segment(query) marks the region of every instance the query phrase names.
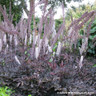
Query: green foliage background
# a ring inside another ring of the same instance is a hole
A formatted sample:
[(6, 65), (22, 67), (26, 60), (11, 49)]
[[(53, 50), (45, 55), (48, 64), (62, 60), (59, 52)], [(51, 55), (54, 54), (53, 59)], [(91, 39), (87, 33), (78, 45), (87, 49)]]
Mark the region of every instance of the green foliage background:
[[(73, 19), (80, 18), (82, 14), (84, 14), (87, 10), (89, 12), (95, 10), (96, 10), (96, 5), (95, 7), (96, 3), (95, 1), (94, 5), (86, 4), (88, 5), (80, 5), (80, 6), (76, 8), (77, 7), (72, 6), (72, 8), (68, 10), (66, 14), (66, 18), (67, 26), (70, 25), (71, 21), (71, 14), (73, 17)], [(88, 39), (88, 48), (87, 53), (88, 55), (92, 55), (95, 56), (96, 52), (96, 46), (94, 46), (94, 44), (93, 40), (96, 36), (96, 17), (91, 26), (90, 35)], [(84, 28), (88, 29), (87, 28), (87, 26), (89, 22), (85, 24), (80, 31), (80, 34), (83, 35), (85, 34), (83, 34), (85, 29)], [(81, 47), (82, 41), (82, 39), (79, 39), (77, 44), (77, 48)]]
[[(7, 10), (8, 15), (9, 14), (10, 4), (11, 6), (11, 13), (14, 14), (13, 21), (13, 23), (18, 22), (20, 19), (22, 15), (23, 10), (23, 6), (20, 5), (22, 4), (21, 1), (25, 2), (23, 1), (25, 0), (0, 0), (0, 6), (1, 4), (3, 8), (5, 6)], [(10, 17), (9, 16), (9, 18), (10, 18)], [(3, 19), (3, 18), (2, 17), (2, 19)]]

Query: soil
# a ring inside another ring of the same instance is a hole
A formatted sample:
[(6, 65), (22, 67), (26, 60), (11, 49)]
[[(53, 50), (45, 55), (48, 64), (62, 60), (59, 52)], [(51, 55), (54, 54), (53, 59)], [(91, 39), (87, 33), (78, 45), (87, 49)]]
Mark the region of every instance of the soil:
[[(8, 50), (10, 51), (5, 55), (3, 51), (0, 55), (0, 86), (7, 86), (15, 90), (15, 93), (12, 94), (12, 96), (28, 96), (28, 94), (32, 94), (32, 96), (96, 96), (96, 67), (93, 67), (94, 64), (96, 64), (96, 59), (92, 57), (88, 58), (85, 58), (83, 62), (83, 66), (80, 70), (78, 67), (78, 63), (80, 59), (80, 56), (75, 54), (76, 53), (65, 52), (63, 51), (60, 56), (61, 57), (57, 57), (53, 60), (55, 61), (51, 63), (49, 63), (49, 57), (46, 55), (44, 55), (40, 56), (38, 60), (31, 60), (29, 55), (25, 55), (24, 52), (25, 50), (21, 48), (21, 49), (16, 50), (12, 51)], [(58, 66), (62, 66), (60, 68), (55, 66), (52, 66), (55, 68), (51, 69), (50, 68), (48, 64), (52, 64), (52, 63), (57, 64)], [(18, 57), (21, 63), (21, 65), (17, 63), (14, 57), (15, 55)], [(60, 63), (62, 65), (59, 65)], [(51, 74), (51, 75), (48, 74), (52, 73)]]

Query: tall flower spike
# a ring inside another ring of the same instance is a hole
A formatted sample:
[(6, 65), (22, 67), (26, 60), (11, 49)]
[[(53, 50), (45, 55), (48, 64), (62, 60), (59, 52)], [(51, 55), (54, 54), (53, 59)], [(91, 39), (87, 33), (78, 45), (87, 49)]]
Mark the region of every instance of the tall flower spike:
[(3, 40), (3, 41), (6, 46), (7, 40), (6, 33), (5, 35), (4, 33)]
[(2, 39), (0, 37), (0, 53), (2, 51), (3, 43), (2, 44)]
[(61, 42), (58, 42), (58, 45), (56, 55), (59, 56), (61, 52), (62, 45)]

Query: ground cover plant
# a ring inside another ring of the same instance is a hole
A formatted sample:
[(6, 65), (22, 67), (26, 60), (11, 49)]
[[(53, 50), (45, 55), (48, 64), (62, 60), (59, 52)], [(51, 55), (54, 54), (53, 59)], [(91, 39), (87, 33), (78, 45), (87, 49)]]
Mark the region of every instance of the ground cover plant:
[(0, 87), (0, 96), (9, 96), (13, 93), (11, 89), (10, 90), (7, 86), (5, 87)]
[[(90, 30), (92, 26), (91, 26), (95, 18), (96, 12), (96, 11), (93, 10), (89, 12), (84, 12), (86, 13), (82, 14), (80, 18), (72, 20), (71, 24), (66, 28), (64, 12), (64, 5), (62, 2), (62, 11), (63, 21), (61, 25), (60, 25), (58, 29), (55, 28), (54, 11), (51, 6), (50, 9), (48, 5), (48, 0), (43, 0), (35, 4), (34, 0), (33, 0), (31, 1), (30, 2), (30, 10), (28, 15), (28, 19), (21, 18), (20, 21), (15, 24), (12, 23), (12, 14), (9, 16), (6, 11), (6, 7), (2, 7), (0, 4), (0, 12), (2, 15), (4, 19), (0, 22), (0, 83), (1, 81), (0, 86), (9, 86), (15, 90), (15, 92), (11, 95), (14, 96), (46, 96), (50, 96), (54, 95), (58, 96), (59, 92), (92, 92), (89, 94), (95, 94), (96, 86), (96, 72), (95, 65), (90, 60), (86, 62), (85, 55), (88, 45), (88, 38), (90, 38)], [(35, 7), (39, 5), (42, 5), (42, 15), (40, 19), (37, 23), (36, 21), (35, 16)], [(79, 32), (84, 24), (87, 27), (85, 36), (80, 35)], [(76, 51), (75, 52), (77, 41), (82, 38), (82, 43), (77, 54)], [(96, 62), (95, 58), (93, 61)], [(11, 9), (10, 12), (11, 14)], [(85, 24), (88, 23), (87, 25)]]

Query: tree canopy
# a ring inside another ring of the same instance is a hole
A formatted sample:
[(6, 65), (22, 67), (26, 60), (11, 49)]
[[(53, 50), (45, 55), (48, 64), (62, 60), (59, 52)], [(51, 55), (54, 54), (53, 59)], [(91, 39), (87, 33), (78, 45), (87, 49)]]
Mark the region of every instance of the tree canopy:
[[(7, 10), (8, 15), (9, 13), (11, 11), (12, 14), (14, 14), (14, 17), (13, 17), (13, 22), (18, 22), (22, 15), (23, 12), (23, 9), (26, 13), (28, 15), (28, 12), (29, 12), (27, 8), (27, 1), (29, 1), (29, 2), (33, 0), (0, 0), (0, 5), (5, 6)], [(37, 0), (39, 2), (39, 1), (48, 1), (48, 3), (50, 6), (53, 7), (53, 8), (57, 6), (60, 6), (61, 4), (64, 3), (65, 8), (67, 5), (67, 3), (72, 1), (82, 1), (82, 0)], [(11, 8), (10, 8), (10, 5), (11, 5)], [(9, 11), (9, 10), (11, 10)], [(33, 1), (34, 1), (34, 0)]]
[(4, 7), (5, 5), (7, 13), (10, 14), (11, 11), (11, 14), (15, 15), (13, 17), (13, 22), (18, 22), (21, 17), (23, 12), (23, 8), (24, 8), (26, 3), (25, 0), (0, 0), (0, 5)]
[(78, 2), (76, 1), (81, 2), (83, 0), (48, 0), (49, 4), (51, 4), (52, 7), (60, 6), (63, 2), (66, 8), (67, 7), (67, 3), (70, 3), (71, 1)]

